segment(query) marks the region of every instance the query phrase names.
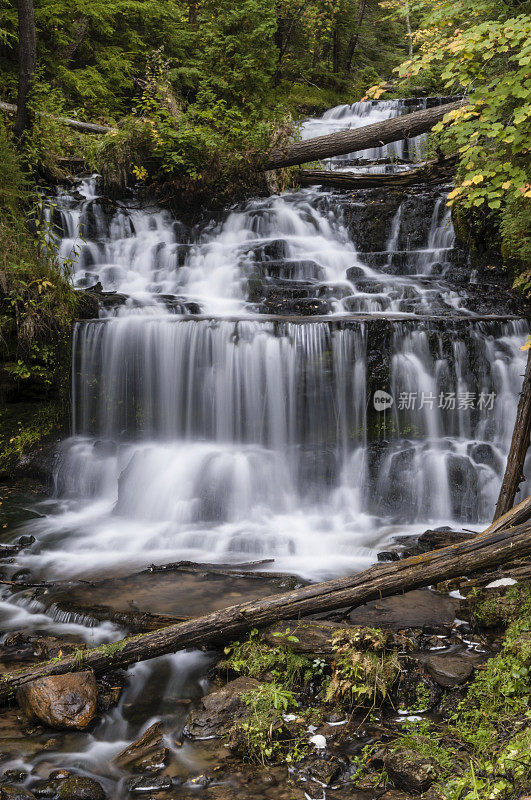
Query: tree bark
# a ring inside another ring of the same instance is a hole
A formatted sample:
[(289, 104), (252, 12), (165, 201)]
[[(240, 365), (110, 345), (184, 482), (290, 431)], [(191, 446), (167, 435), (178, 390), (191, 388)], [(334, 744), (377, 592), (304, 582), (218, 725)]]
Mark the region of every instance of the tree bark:
[(291, 143), (281, 150), (272, 150), (265, 165), (266, 170), (276, 169), (354, 152), (384, 145), (391, 142), (416, 136), (428, 131), (449, 112), (462, 106), (466, 101), (461, 100), (454, 102), (393, 118), (356, 129), (350, 129), (302, 141)]
[[(63, 117), (51, 117), (57, 121), (83, 133), (89, 133), (104, 134), (116, 129), (110, 126), (84, 122), (75, 119)], [(10, 113), (17, 113), (17, 120), (18, 118), (18, 106), (13, 104), (2, 102), (0, 100), (0, 110)], [(45, 114), (44, 116), (49, 116)]]
[(494, 516), (494, 522), (512, 508), (519, 485), (525, 478), (523, 472), (524, 464), (530, 441), (531, 429), (531, 350), (529, 350), (522, 390), (520, 396), (510, 449), (506, 467)]
[(350, 72), (352, 68), (352, 63), (353, 57), (359, 38), (360, 31), (364, 16), (366, 7), (366, 0), (360, 0), (355, 34), (351, 37), (348, 48), (346, 62), (346, 71)]
[(20, 687), (39, 677), (88, 669), (100, 673), (189, 647), (217, 647), (240, 636), (253, 627), (262, 628), (282, 620), (295, 619), (311, 614), (346, 607), (357, 607), (375, 599), (426, 586), (483, 569), (531, 553), (531, 523), (526, 523), (505, 531), (491, 533), (485, 532), (465, 542), (389, 564), (378, 564), (356, 575), (307, 586), (299, 589), (226, 608), (195, 619), (152, 632), (129, 637), (113, 644), (87, 650), (81, 650), (71, 656), (38, 664), (11, 674), (0, 675), (0, 703), (9, 701)]
[(531, 495), (501, 516), (488, 527), (485, 532), (492, 533), (524, 523), (531, 519)]
[(376, 174), (377, 173), (353, 174), (330, 170), (300, 170), (298, 174), (298, 181), (303, 185), (311, 185), (320, 184), (345, 189), (382, 188), (380, 187), (400, 188), (421, 182), (426, 183), (437, 183), (444, 179), (452, 176), (458, 156), (449, 156), (442, 160), (437, 159), (425, 162), (412, 169), (405, 170), (401, 172)]
[(21, 141), (31, 122), (30, 112), (27, 103), (32, 78), (36, 68), (37, 59), (36, 52), (36, 37), (33, 0), (17, 0), (19, 36), (19, 69), (18, 92), (18, 106), (14, 129), (14, 136)]

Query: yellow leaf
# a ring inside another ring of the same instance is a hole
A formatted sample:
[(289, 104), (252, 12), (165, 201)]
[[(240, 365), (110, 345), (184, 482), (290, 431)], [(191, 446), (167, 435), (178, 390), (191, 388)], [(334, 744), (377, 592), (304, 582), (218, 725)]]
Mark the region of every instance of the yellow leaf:
[(528, 341), (522, 346), (520, 348), (521, 351), (526, 351), (531, 349), (531, 341)]
[(480, 183), (484, 180), (484, 176), (481, 174), (477, 174), (472, 178), (472, 182), (475, 184), (479, 184)]
[(509, 189), (512, 184), (511, 180), (507, 181), (502, 184), (502, 188), (506, 190), (507, 189)]

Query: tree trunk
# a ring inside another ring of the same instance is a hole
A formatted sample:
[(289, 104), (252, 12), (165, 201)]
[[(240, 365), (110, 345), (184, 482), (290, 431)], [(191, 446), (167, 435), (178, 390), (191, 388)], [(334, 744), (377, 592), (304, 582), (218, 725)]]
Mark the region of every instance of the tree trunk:
[[(63, 117), (50, 117), (59, 122), (83, 133), (91, 133), (104, 134), (116, 129), (114, 129), (110, 126), (84, 122), (75, 119)], [(17, 112), (17, 119), (18, 117), (18, 109), (17, 105), (6, 103), (0, 101), (0, 109), (9, 113)]]
[(360, 30), (363, 20), (366, 7), (366, 0), (360, 0), (358, 15), (355, 34), (351, 37), (348, 48), (346, 62), (346, 71), (350, 72), (352, 68), (352, 63), (353, 57), (359, 38)]
[(363, 174), (351, 174), (328, 170), (300, 170), (297, 177), (300, 185), (313, 185), (318, 184), (336, 187), (340, 189), (356, 189), (390, 187), (398, 189), (418, 183), (438, 183), (443, 179), (451, 177), (455, 168), (457, 156), (449, 156), (442, 160), (437, 159), (425, 162), (412, 169), (405, 170), (401, 172), (382, 174), (369, 173)]
[(347, 154), (383, 145), (391, 142), (416, 136), (428, 131), (449, 112), (462, 106), (466, 101), (460, 100), (455, 102), (415, 112), (356, 129), (350, 129), (302, 141), (291, 143), (281, 150), (275, 150), (270, 153), (265, 169), (269, 170), (291, 166), (334, 156)]
[(520, 525), (531, 519), (531, 496), (528, 496), (525, 500), (521, 501), (518, 505), (508, 511), (491, 524), (485, 532), (492, 533), (518, 525)]
[(14, 129), (16, 139), (22, 140), (25, 132), (29, 127), (31, 122), (30, 113), (27, 103), (32, 78), (36, 68), (36, 37), (33, 0), (17, 0), (19, 35), (19, 70), (18, 93), (18, 106)]
[(311, 614), (346, 607), (357, 607), (375, 599), (426, 586), (493, 566), (531, 553), (531, 523), (526, 523), (506, 531), (491, 533), (486, 532), (462, 543), (389, 564), (378, 564), (356, 575), (307, 586), (299, 589), (226, 608), (198, 618), (155, 631), (127, 638), (115, 643), (88, 650), (79, 650), (71, 656), (35, 665), (12, 674), (0, 674), (0, 702), (6, 702), (12, 698), (19, 687), (39, 677), (90, 668), (99, 673), (186, 648), (217, 647), (244, 634), (253, 627), (262, 628), (282, 620), (295, 619)]
[(531, 429), (531, 350), (529, 350), (522, 390), (520, 396), (510, 449), (506, 467), (494, 516), (494, 521), (500, 517), (512, 508), (519, 485), (525, 478), (523, 471), (526, 456), (530, 441)]

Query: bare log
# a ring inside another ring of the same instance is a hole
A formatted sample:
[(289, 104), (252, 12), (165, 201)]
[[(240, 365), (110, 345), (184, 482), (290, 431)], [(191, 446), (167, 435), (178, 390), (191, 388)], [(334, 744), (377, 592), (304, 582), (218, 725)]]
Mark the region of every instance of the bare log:
[[(105, 134), (115, 129), (110, 126), (84, 122), (75, 119), (64, 117), (54, 117), (43, 113), (43, 116), (49, 116), (57, 121), (83, 133), (88, 133)], [(3, 102), (0, 101), (0, 109), (9, 113), (17, 113), (17, 105)]]
[(531, 349), (529, 351), (522, 389), (519, 400), (513, 434), (505, 471), (494, 515), (494, 522), (512, 508), (520, 484), (525, 478), (523, 472), (524, 464), (530, 441), (531, 431)]
[(436, 124), (441, 121), (447, 113), (462, 106), (467, 100), (461, 100), (420, 111), (414, 112), (356, 129), (350, 129), (289, 144), (284, 149), (272, 150), (264, 169), (271, 170), (351, 153), (384, 145), (391, 142), (414, 137), (428, 131)]
[(341, 189), (389, 188), (398, 189), (420, 183), (431, 184), (452, 177), (458, 156), (449, 156), (441, 160), (437, 159), (424, 162), (417, 167), (393, 173), (351, 173), (329, 170), (300, 170), (297, 177), (300, 185), (325, 185)]
[(262, 628), (282, 620), (295, 619), (311, 614), (346, 607), (354, 608), (375, 599), (426, 586), (493, 566), (518, 557), (531, 554), (531, 523), (526, 523), (506, 531), (480, 534), (471, 540), (397, 562), (376, 565), (356, 575), (311, 585), (298, 589), (222, 609), (204, 616), (148, 633), (132, 636), (115, 643), (88, 650), (79, 650), (71, 656), (39, 664), (8, 674), (0, 675), (0, 702), (4, 703), (13, 698), (18, 688), (40, 677), (91, 668), (97, 674), (189, 647), (215, 647), (239, 637), (253, 627)]

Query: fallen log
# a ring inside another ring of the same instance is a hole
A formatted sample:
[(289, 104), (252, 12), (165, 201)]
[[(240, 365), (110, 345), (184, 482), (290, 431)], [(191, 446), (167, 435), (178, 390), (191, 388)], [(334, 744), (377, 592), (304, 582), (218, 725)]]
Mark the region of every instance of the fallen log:
[[(47, 116), (69, 127), (84, 133), (88, 133), (105, 134), (113, 130), (114, 130), (111, 126), (89, 123), (66, 117), (56, 117), (46, 114), (42, 114), (43, 116)], [(0, 101), (0, 109), (9, 113), (17, 113), (17, 105)], [(39, 114), (43, 112), (36, 112)]]
[(91, 649), (81, 650), (69, 656), (0, 675), (0, 704), (13, 698), (18, 688), (40, 677), (91, 668), (97, 674), (186, 648), (213, 648), (235, 639), (254, 627), (263, 628), (282, 620), (295, 619), (315, 613), (346, 607), (354, 608), (376, 599), (412, 589), (424, 587), (502, 563), (507, 560), (531, 554), (531, 522), (504, 531), (480, 534), (471, 540), (397, 562), (376, 565), (356, 575), (311, 585), (298, 589), (222, 609), (201, 617), (155, 631), (126, 638), (117, 642)]
[(414, 137), (427, 132), (449, 112), (457, 109), (466, 103), (466, 99), (407, 114), (355, 129), (350, 129), (306, 140), (291, 143), (281, 149), (271, 151), (265, 166), (266, 171), (356, 152), (384, 145), (391, 142)]
[(527, 363), (517, 410), (516, 418), (504, 476), (502, 482), (494, 516), (494, 522), (512, 508), (519, 486), (525, 479), (523, 471), (526, 455), (530, 444), (531, 428), (531, 348), (528, 352)]
[(329, 170), (300, 170), (296, 178), (301, 185), (324, 185), (342, 189), (389, 188), (398, 189), (420, 183), (428, 184), (435, 183), (452, 177), (458, 157), (453, 155), (440, 160), (437, 159), (425, 162), (415, 168), (393, 173), (351, 173)]

